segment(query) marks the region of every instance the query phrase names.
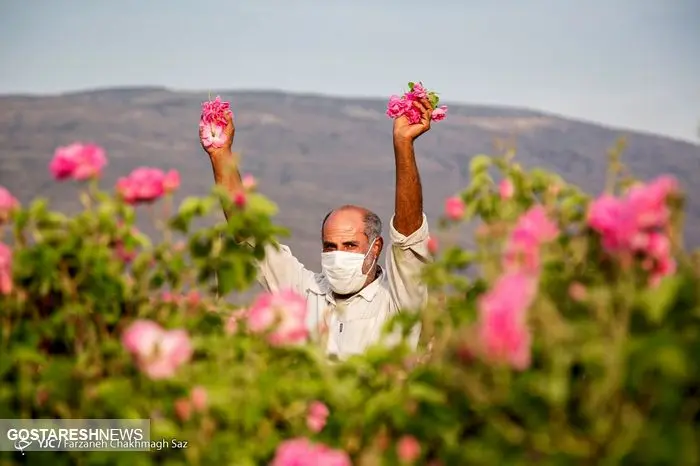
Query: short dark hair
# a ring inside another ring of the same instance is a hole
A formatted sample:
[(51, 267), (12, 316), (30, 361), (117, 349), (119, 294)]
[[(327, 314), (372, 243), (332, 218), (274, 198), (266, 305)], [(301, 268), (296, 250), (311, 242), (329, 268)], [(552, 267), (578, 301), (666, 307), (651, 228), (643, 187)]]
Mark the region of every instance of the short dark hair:
[(360, 210), (364, 215), (363, 222), (364, 220), (364, 233), (370, 242), (381, 236), (382, 230), (382, 222), (379, 216), (375, 213), (365, 208), (353, 205), (345, 205), (338, 208), (334, 209), (327, 213), (322, 222), (322, 232), (328, 218), (335, 212), (345, 210)]

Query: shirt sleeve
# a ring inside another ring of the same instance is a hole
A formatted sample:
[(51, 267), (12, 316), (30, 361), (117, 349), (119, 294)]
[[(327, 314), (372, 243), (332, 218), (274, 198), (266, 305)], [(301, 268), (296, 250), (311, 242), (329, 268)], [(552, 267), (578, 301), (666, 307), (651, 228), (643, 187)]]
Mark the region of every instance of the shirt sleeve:
[(391, 249), (387, 255), (386, 264), (390, 292), (393, 304), (398, 311), (408, 310), (406, 311), (418, 310), (427, 304), (428, 294), (427, 287), (422, 279), (421, 274), (424, 265), (431, 261), (431, 256), (428, 250), (429, 231), (426, 217), (423, 213), (423, 221), (419, 229), (408, 236), (404, 236), (395, 229), (393, 225), (394, 217), (392, 217), (389, 225), (390, 233)]
[[(265, 246), (265, 257), (257, 262), (258, 270), (258, 281), (268, 292), (276, 292), (286, 289), (291, 289), (300, 294), (304, 295), (309, 284), (314, 278), (314, 273), (306, 269), (304, 265), (293, 255), (289, 247), (281, 244), (277, 245), (269, 244)], [(247, 240), (246, 243), (251, 244)]]

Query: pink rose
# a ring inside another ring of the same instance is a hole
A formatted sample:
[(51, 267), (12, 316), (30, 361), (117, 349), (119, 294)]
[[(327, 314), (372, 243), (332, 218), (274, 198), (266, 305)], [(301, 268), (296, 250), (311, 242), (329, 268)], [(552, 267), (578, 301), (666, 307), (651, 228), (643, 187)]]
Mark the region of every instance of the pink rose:
[(238, 328), (239, 322), (246, 317), (247, 309), (238, 309), (231, 314), (226, 320), (224, 328), (224, 332), (228, 335), (232, 335), (238, 332)]
[(213, 100), (207, 101), (202, 103), (201, 123), (210, 124), (217, 126), (225, 127), (227, 123), (227, 114), (232, 114), (230, 107), (230, 102), (222, 101), (219, 95)]
[(186, 421), (191, 418), (192, 410), (192, 404), (190, 400), (186, 398), (177, 398), (174, 403), (174, 408), (176, 416), (182, 421)]
[(2, 242), (0, 242), (0, 295), (7, 295), (11, 293), (13, 289), (12, 264), (12, 250)]
[(420, 110), (412, 104), (406, 111), (404, 114), (408, 120), (410, 124), (415, 124), (420, 123), (422, 118), (422, 114)]
[(343, 451), (332, 449), (322, 444), (316, 444), (311, 442), (305, 438), (295, 438), (281, 443), (278, 447), (274, 458), (270, 466), (352, 466), (349, 456)]
[(395, 95), (392, 95), (389, 100), (386, 113), (388, 117), (393, 118), (397, 118), (405, 114), (407, 110), (412, 107), (412, 102), (406, 98)]
[(0, 224), (9, 219), (9, 216), (12, 211), (19, 207), (19, 203), (15, 197), (4, 187), (0, 186)]
[(539, 258), (541, 245), (555, 239), (559, 234), (558, 226), (549, 220), (543, 207), (538, 205), (531, 208), (519, 218), (509, 238), (503, 258), (503, 265), (506, 270), (524, 270), (535, 274), (539, 269)]
[(668, 197), (678, 191), (678, 184), (674, 177), (662, 176), (646, 184), (638, 184), (629, 189), (625, 195), (619, 198), (608, 195), (604, 195), (593, 201), (589, 207), (587, 220), (589, 226), (600, 234), (603, 247), (607, 252), (617, 257), (623, 266), (629, 265), (631, 258), (641, 255), (641, 264), (643, 269), (649, 272), (649, 283), (655, 287), (663, 277), (675, 273), (676, 262), (671, 256), (670, 242), (664, 232), (668, 230), (671, 212), (667, 205)]
[(211, 147), (215, 148), (219, 148), (223, 147), (226, 141), (225, 126), (217, 125), (213, 123), (206, 123), (200, 122), (200, 135), (203, 146), (207, 148)]
[(413, 463), (420, 456), (421, 448), (420, 443), (416, 439), (416, 438), (410, 435), (403, 435), (399, 440), (397, 444), (397, 454), (400, 460), (404, 461), (402, 462)]
[(410, 95), (412, 99), (423, 99), (427, 97), (428, 93), (427, 89), (424, 88), (421, 82), (419, 82), (414, 84), (413, 88), (408, 94), (407, 92), (407, 96)]
[(437, 107), (432, 110), (431, 119), (434, 121), (441, 121), (445, 119), (447, 115), (447, 112), (448, 108), (445, 104), (441, 106)]
[(245, 193), (241, 192), (237, 192), (234, 196), (234, 205), (239, 208), (243, 208), (246, 204), (247, 200)]
[(72, 143), (71, 145), (57, 148), (50, 163), (49, 168), (54, 177), (58, 180), (70, 178), (80, 181), (100, 176), (102, 170), (107, 163), (104, 149), (94, 144)]
[(133, 355), (140, 370), (153, 379), (162, 379), (172, 377), (180, 366), (190, 360), (193, 351), (189, 337), (184, 330), (176, 330), (166, 331), (155, 322), (147, 320), (137, 320), (126, 329), (122, 337), (122, 345)]
[(329, 416), (329, 409), (325, 404), (319, 401), (315, 401), (310, 404), (308, 411), (306, 422), (309, 429), (313, 432), (318, 433), (323, 429), (327, 421), (327, 417)]
[(144, 202), (152, 202), (159, 198), (164, 194), (171, 191), (179, 186), (179, 175), (176, 171), (172, 170), (166, 174), (161, 170), (156, 168), (141, 167), (132, 171), (127, 177), (123, 177), (118, 180), (116, 187), (117, 191), (126, 203), (133, 204)]
[(277, 293), (264, 293), (258, 296), (246, 314), (248, 327), (253, 333), (260, 333), (269, 332), (267, 336), (269, 343), (276, 346), (280, 345), (300, 343), (305, 341), (308, 335), (306, 324), (307, 304), (305, 298), (291, 290), (284, 290)]
[(165, 175), (163, 181), (163, 188), (164, 192), (169, 193), (176, 191), (180, 186), (180, 181), (181, 183), (179, 172), (175, 170), (169, 170)]
[(490, 291), (481, 297), (478, 302), (479, 319), (478, 324), (481, 349), (486, 359), (497, 362), (505, 362), (520, 370), (527, 368), (530, 364), (530, 350), (531, 338), (526, 319), (526, 312), (536, 295), (536, 279), (521, 273), (510, 273), (499, 278)]
[(513, 198), (514, 192), (514, 185), (510, 179), (507, 178), (502, 180), (499, 184), (499, 193), (501, 198), (505, 200)]
[(437, 238), (431, 236), (428, 238), (427, 247), (429, 252), (434, 255), (438, 252), (439, 246), (439, 244)]
[(227, 115), (233, 115), (230, 109), (230, 103), (223, 101), (218, 95), (213, 101), (202, 102), (202, 111), (200, 121), (200, 135), (201, 141), (204, 147), (222, 148), (226, 140), (226, 136), (224, 130), (227, 124)]
[(460, 197), (455, 196), (448, 198), (445, 202), (445, 213), (448, 218), (452, 220), (460, 220), (464, 216), (465, 210), (465, 205)]
[(245, 191), (251, 191), (255, 189), (257, 185), (257, 181), (256, 180), (252, 175), (248, 174), (246, 174), (242, 179), (242, 185)]
[(585, 286), (579, 282), (574, 282), (569, 285), (568, 293), (571, 299), (575, 301), (580, 302), (586, 299), (587, 295), (587, 290)]
[[(417, 124), (421, 122), (423, 117), (422, 112), (413, 104), (421, 99), (430, 98), (437, 95), (436, 93), (429, 91), (420, 82), (414, 84), (411, 90), (407, 92), (402, 96), (392, 95), (389, 99), (387, 106), (386, 115), (390, 118), (394, 119), (405, 116), (410, 124)], [(443, 105), (433, 109), (431, 113), (431, 119), (434, 121), (440, 121), (446, 118), (447, 112), (447, 106)]]
[(192, 390), (190, 398), (192, 402), (193, 407), (198, 411), (202, 411), (206, 408), (208, 396), (205, 388), (200, 386), (195, 386)]

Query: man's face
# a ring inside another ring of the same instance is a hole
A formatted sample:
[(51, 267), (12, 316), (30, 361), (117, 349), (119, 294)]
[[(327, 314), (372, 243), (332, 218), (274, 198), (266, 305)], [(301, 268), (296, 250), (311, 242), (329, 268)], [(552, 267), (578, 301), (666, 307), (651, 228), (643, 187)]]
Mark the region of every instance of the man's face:
[(369, 242), (364, 230), (364, 215), (361, 211), (348, 209), (334, 212), (327, 220), (324, 226), (322, 234), (322, 242), (323, 252), (342, 251), (365, 254), (369, 247)]

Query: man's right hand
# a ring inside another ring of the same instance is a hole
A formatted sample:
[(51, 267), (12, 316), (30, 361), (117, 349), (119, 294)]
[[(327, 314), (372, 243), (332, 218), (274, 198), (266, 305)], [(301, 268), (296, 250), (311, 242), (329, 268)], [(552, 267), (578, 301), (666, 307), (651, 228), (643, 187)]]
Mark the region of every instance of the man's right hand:
[(228, 112), (226, 116), (226, 125), (223, 132), (225, 138), (223, 146), (218, 148), (212, 147), (214, 146), (207, 147), (202, 143), (203, 139), (203, 128), (200, 124), (199, 131), (200, 142), (202, 147), (212, 159), (219, 158), (222, 156), (230, 156), (235, 132), (235, 128), (231, 112)]

